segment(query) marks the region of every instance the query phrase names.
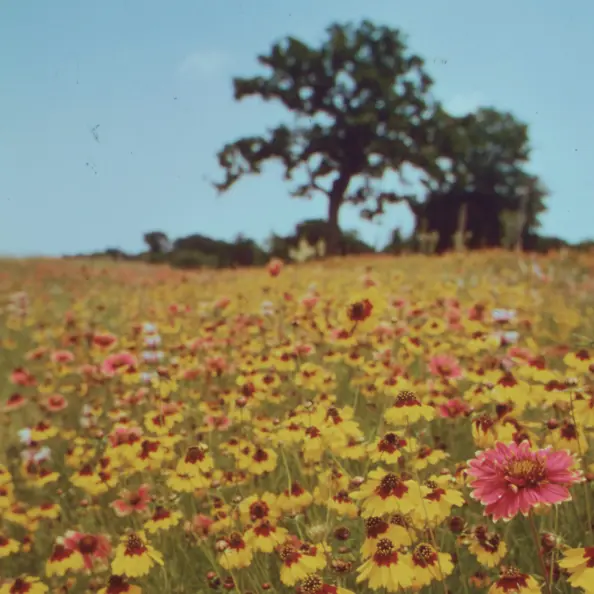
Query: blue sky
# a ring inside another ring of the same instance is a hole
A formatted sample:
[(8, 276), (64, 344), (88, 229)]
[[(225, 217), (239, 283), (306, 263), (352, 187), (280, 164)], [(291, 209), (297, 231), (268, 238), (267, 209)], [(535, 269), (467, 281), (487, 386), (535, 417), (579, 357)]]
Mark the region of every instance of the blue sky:
[[(239, 232), (263, 241), (272, 230), (287, 234), (300, 219), (326, 215), (324, 198), (308, 201), (291, 200), (279, 169), (271, 165), (259, 178), (247, 178), (225, 196), (218, 199), (208, 180), (218, 175), (215, 153), (225, 143), (243, 135), (259, 133), (284, 119), (283, 110), (255, 101), (233, 102), (231, 77), (257, 74), (256, 56), (269, 48), (272, 42), (290, 34), (311, 42), (319, 41), (329, 23), (367, 18), (404, 29), (411, 48), (426, 59), (429, 72), (436, 78), (435, 94), (454, 112), (463, 112), (484, 104), (511, 111), (530, 124), (533, 149), (531, 169), (541, 176), (552, 192), (543, 230), (575, 241), (592, 235), (594, 172), (592, 97), (594, 83), (589, 73), (594, 52), (594, 1), (576, 0), (564, 6), (557, 0), (501, 0), (497, 3), (462, 0), (368, 0), (303, 0), (297, 3), (267, 0), (174, 0), (104, 0), (100, 2), (7, 0), (0, 7), (0, 254), (18, 255), (75, 253), (118, 247), (130, 251), (143, 250), (142, 233), (161, 229), (173, 238), (196, 232), (230, 240)], [(384, 243), (393, 227), (411, 228), (411, 218), (404, 207), (390, 209), (379, 224), (361, 223), (355, 210), (344, 209), (339, 220), (343, 228), (356, 228), (372, 244)]]

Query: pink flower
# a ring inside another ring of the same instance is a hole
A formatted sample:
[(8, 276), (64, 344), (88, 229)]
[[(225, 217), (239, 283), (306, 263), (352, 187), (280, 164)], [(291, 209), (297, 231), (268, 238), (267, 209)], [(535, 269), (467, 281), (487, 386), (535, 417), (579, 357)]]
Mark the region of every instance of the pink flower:
[(70, 363), (74, 361), (74, 357), (73, 353), (67, 350), (57, 350), (52, 353), (50, 357), (51, 361), (55, 363)]
[(65, 536), (64, 541), (64, 546), (70, 550), (76, 550), (82, 555), (86, 569), (92, 570), (94, 561), (107, 561), (111, 552), (111, 545), (107, 537), (101, 535), (95, 535), (72, 531), (68, 531)]
[(192, 519), (190, 526), (191, 531), (203, 538), (207, 538), (210, 532), (210, 527), (215, 523), (213, 519), (203, 514), (196, 514)]
[(48, 412), (58, 412), (64, 410), (68, 405), (68, 403), (64, 396), (58, 393), (47, 396), (41, 404)]
[(458, 398), (449, 400), (440, 406), (438, 410), (441, 417), (446, 418), (454, 418), (466, 415), (470, 412), (470, 406), (464, 401)]
[(17, 367), (11, 372), (10, 376), (10, 380), (12, 384), (24, 387), (36, 385), (36, 378), (23, 367)]
[(227, 429), (231, 426), (231, 419), (224, 415), (220, 416), (206, 415), (204, 420), (208, 427), (219, 431), (223, 431)]
[(447, 354), (437, 354), (430, 360), (429, 365), (430, 372), (434, 375), (450, 379), (461, 377), (462, 373), (461, 369), (456, 358)]
[(555, 504), (572, 499), (568, 487), (582, 480), (581, 472), (574, 470), (575, 460), (567, 451), (555, 451), (549, 448), (533, 451), (527, 441), (520, 444), (512, 443), (506, 445), (500, 442), (492, 449), (481, 452), (468, 465), (469, 486), (473, 489), (471, 496), (485, 505), (485, 514), (492, 515), (494, 522), (500, 519), (509, 520), (520, 512), (525, 516), (534, 506)]
[(144, 484), (139, 487), (137, 491), (122, 490), (120, 499), (119, 499), (111, 503), (111, 506), (119, 517), (127, 516), (134, 512), (140, 512), (148, 510), (148, 504), (151, 500), (150, 493), (150, 488), (148, 484)]
[(136, 358), (129, 352), (124, 351), (112, 354), (105, 358), (101, 366), (101, 370), (106, 376), (114, 376), (118, 370), (126, 369), (136, 366), (137, 362)]

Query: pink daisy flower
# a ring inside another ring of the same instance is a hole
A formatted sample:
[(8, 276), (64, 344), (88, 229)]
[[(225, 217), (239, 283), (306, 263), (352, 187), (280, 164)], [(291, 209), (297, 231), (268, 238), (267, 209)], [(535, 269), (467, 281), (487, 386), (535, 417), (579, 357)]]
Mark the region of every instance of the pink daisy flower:
[(429, 369), (432, 375), (452, 379), (461, 377), (462, 371), (456, 358), (447, 354), (439, 354), (432, 357), (429, 363)]
[(95, 561), (107, 561), (111, 552), (111, 545), (107, 537), (100, 535), (95, 535), (72, 531), (68, 531), (65, 536), (64, 541), (64, 545), (67, 549), (78, 551), (82, 555), (86, 569), (91, 570)]
[(150, 488), (148, 484), (143, 484), (135, 491), (123, 490), (120, 494), (120, 498), (112, 502), (111, 506), (119, 517), (124, 517), (136, 512), (143, 512), (148, 509), (148, 505), (151, 500), (150, 492)]
[(505, 444), (498, 442), (494, 448), (478, 453), (477, 457), (469, 462), (467, 473), (470, 479), (469, 484), (472, 490), (471, 496), (485, 505), (485, 514), (492, 515), (494, 522), (501, 519), (509, 520), (520, 512), (525, 516), (534, 506), (555, 504), (572, 499), (568, 487), (582, 480), (581, 473), (574, 469), (575, 459), (566, 451), (555, 451), (549, 448), (536, 450), (532, 450), (528, 442), (524, 441), (519, 445), (515, 443)]
[(135, 367), (137, 363), (135, 356), (125, 350), (121, 352), (112, 354), (106, 357), (101, 365), (101, 369), (104, 374), (108, 376), (114, 376), (118, 371), (128, 369), (131, 367)]

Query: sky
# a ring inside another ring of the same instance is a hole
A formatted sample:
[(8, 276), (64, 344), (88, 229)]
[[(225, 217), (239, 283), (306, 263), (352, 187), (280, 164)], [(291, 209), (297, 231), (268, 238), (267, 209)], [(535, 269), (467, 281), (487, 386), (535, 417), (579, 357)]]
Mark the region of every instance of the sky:
[[(530, 125), (533, 152), (530, 167), (550, 188), (549, 211), (543, 218), (543, 232), (575, 241), (594, 236), (594, 165), (592, 100), (594, 80), (588, 73), (594, 56), (594, 1), (577, 0), (564, 4), (556, 0), (500, 0), (496, 3), (465, 0), (302, 0), (296, 3), (279, 0), (104, 0), (100, 2), (5, 0), (0, 6), (0, 255), (58, 255), (99, 251), (110, 247), (132, 252), (144, 250), (143, 233), (159, 229), (172, 238), (197, 233), (231, 241), (239, 232), (263, 242), (273, 231), (288, 235), (299, 220), (326, 216), (326, 199), (294, 200), (278, 166), (268, 166), (260, 176), (245, 178), (224, 196), (218, 197), (210, 182), (221, 178), (215, 155), (224, 144), (245, 135), (259, 134), (291, 117), (280, 108), (255, 100), (233, 101), (232, 77), (261, 74), (256, 57), (288, 34), (318, 44), (330, 23), (368, 19), (402, 29), (412, 50), (425, 58), (427, 69), (437, 82), (432, 93), (457, 115), (486, 105), (509, 111)], [(384, 245), (395, 226), (408, 233), (413, 221), (405, 206), (390, 208), (380, 222), (363, 222), (355, 209), (343, 208), (339, 222), (344, 229), (357, 229), (371, 245)]]

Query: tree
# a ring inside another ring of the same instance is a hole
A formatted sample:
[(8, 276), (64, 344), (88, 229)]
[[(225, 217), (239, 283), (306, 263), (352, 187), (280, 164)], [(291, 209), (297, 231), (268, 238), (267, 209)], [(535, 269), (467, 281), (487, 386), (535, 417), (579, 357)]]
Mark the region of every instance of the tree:
[(512, 233), (514, 245), (520, 242), (538, 227), (538, 216), (545, 210), (544, 201), (547, 191), (538, 178), (524, 170), (530, 154), (528, 127), (511, 114), (483, 107), (473, 114), (455, 119), (442, 111), (436, 127), (436, 137), (440, 139), (439, 152), (443, 175), (427, 178), (424, 185), (429, 189), (424, 201), (410, 196), (407, 201), (416, 219), (417, 230), (438, 231), (440, 235), (437, 250), (442, 251), (451, 247), (454, 233), (470, 231), (469, 248), (500, 246), (505, 235), (504, 214), (511, 213), (515, 228)]
[(166, 234), (162, 232), (158, 231), (155, 231), (144, 234), (143, 239), (147, 245), (151, 254), (160, 254), (165, 253), (171, 250), (171, 244)]
[(335, 24), (327, 28), (327, 39), (317, 48), (291, 37), (273, 45), (269, 53), (258, 57), (259, 63), (268, 69), (268, 75), (234, 79), (235, 100), (256, 96), (268, 101), (277, 100), (296, 116), (293, 126), (281, 124), (261, 136), (246, 137), (226, 145), (218, 154), (218, 162), (225, 172), (225, 180), (214, 185), (224, 193), (246, 174), (260, 174), (264, 162), (277, 159), (285, 166), (285, 180), (302, 179), (291, 192), (293, 197), (309, 198), (322, 193), (328, 200), (328, 253), (336, 253), (339, 248), (339, 209), (347, 202), (361, 206), (363, 216), (370, 218), (383, 212), (383, 204), (399, 202), (404, 197), (394, 192), (381, 191), (378, 184), (387, 171), (394, 171), (402, 176), (402, 169), (407, 164), (428, 172), (438, 172), (429, 123), (436, 108), (429, 94), (433, 81), (424, 70), (424, 62), (419, 56), (409, 52), (400, 31), (363, 21), (359, 26)]

